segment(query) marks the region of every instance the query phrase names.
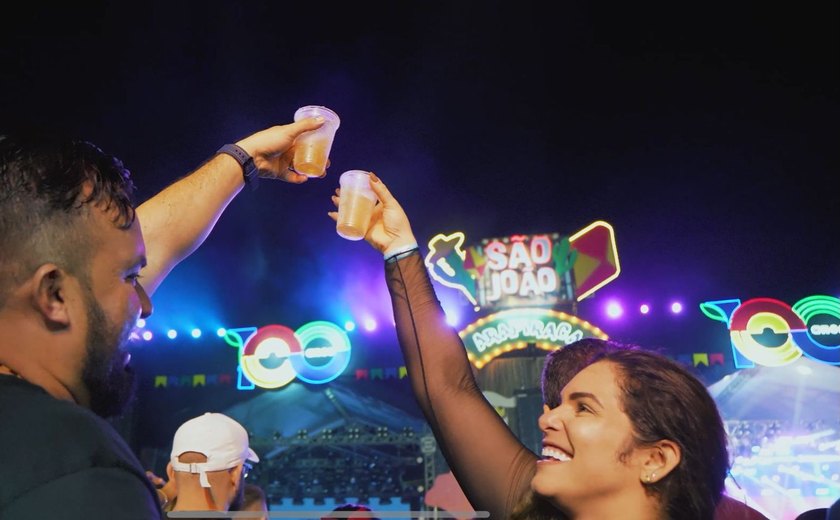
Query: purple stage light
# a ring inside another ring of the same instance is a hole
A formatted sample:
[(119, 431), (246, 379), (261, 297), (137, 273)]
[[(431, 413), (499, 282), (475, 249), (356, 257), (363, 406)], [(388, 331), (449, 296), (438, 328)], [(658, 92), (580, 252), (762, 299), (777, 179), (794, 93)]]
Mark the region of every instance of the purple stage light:
[(351, 332), (356, 329), (356, 324), (352, 321), (349, 320), (345, 322), (344, 327), (345, 331)]
[(649, 314), (651, 309), (649, 304), (642, 304), (639, 309), (640, 313), (644, 315), (645, 315)]
[(608, 318), (616, 319), (622, 316), (624, 311), (623, 308), (619, 302), (614, 299), (607, 304), (606, 311)]
[(136, 327), (139, 328), (144, 328), (146, 325), (146, 320), (142, 318), (139, 318), (136, 322)]
[(150, 341), (153, 337), (153, 336), (152, 332), (147, 330), (142, 333), (142, 338), (147, 341)]
[(671, 312), (675, 314), (679, 314), (683, 311), (683, 307), (682, 303), (675, 301), (676, 302), (672, 302), (670, 306)]
[(453, 312), (450, 312), (446, 313), (446, 321), (449, 325), (456, 328), (459, 322), (459, 317)]
[(371, 318), (367, 318), (364, 322), (364, 327), (366, 331), (371, 332), (377, 329), (377, 324), (375, 320)]

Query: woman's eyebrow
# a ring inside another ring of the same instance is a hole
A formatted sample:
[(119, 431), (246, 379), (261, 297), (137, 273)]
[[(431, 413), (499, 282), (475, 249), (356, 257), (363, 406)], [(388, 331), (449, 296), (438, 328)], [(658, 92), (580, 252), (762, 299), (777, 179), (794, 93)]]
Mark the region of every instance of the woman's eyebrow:
[(595, 401), (599, 406), (603, 408), (603, 404), (600, 401), (594, 394), (587, 392), (575, 392), (569, 395), (569, 400), (578, 400), (584, 398), (589, 398)]

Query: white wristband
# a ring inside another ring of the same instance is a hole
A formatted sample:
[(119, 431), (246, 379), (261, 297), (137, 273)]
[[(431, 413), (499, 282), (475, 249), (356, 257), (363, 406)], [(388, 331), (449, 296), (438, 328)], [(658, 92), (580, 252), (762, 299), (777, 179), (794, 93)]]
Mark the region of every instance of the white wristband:
[(418, 244), (415, 242), (396, 249), (390, 249), (383, 252), (383, 258), (387, 260), (389, 258), (410, 251), (414, 249), (418, 249)]

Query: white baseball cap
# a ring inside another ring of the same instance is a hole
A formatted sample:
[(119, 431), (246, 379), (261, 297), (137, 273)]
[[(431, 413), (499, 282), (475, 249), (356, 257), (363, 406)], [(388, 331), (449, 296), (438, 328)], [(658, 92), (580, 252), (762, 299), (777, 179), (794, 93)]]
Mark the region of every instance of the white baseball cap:
[[(247, 461), (259, 463), (259, 458), (249, 446), (247, 431), (235, 420), (223, 414), (208, 412), (201, 416), (189, 420), (180, 426), (174, 435), (171, 456), (172, 468), (177, 471), (199, 474), (202, 487), (209, 488), (210, 485), (205, 472), (223, 470), (233, 468)], [(202, 463), (180, 463), (179, 456), (186, 452), (197, 452), (206, 456), (207, 461)]]

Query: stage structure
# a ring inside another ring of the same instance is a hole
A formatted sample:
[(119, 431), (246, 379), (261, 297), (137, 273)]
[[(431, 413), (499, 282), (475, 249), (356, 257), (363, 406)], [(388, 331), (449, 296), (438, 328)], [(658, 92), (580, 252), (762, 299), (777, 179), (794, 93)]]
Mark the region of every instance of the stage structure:
[[(423, 510), (423, 496), (433, 483), (440, 457), (433, 437), (423, 419), (376, 396), (400, 380), (394, 379), (385, 385), (377, 381), (361, 382), (367, 389), (359, 389), (359, 382), (337, 380), (328, 385), (314, 385), (292, 382), (279, 391), (256, 392), (250, 399), (219, 409), (245, 426), (249, 434), (249, 444), (260, 457), (260, 462), (255, 464), (248, 479), (263, 488), (277, 511), (310, 510), (320, 505), (328, 510), (332, 504), (352, 501), (406, 510)], [(157, 447), (139, 450), (143, 466), (163, 475), (170, 456), (171, 440), (168, 445), (158, 442)], [(179, 387), (175, 406), (203, 389)], [(217, 392), (210, 400), (219, 400)], [(166, 430), (174, 432), (175, 425)]]
[(250, 444), (257, 452), (265, 454), (263, 463), (255, 465), (255, 480), (266, 492), (271, 503), (277, 503), (286, 498), (291, 498), (294, 504), (303, 504), (306, 498), (314, 499), (314, 505), (323, 505), (328, 498), (337, 503), (352, 501), (369, 504), (373, 498), (380, 504), (387, 504), (394, 500), (408, 503), (411, 510), (423, 510), (423, 495), (431, 487), (435, 474), (435, 440), (429, 431), (417, 432), (407, 427), (395, 432), (385, 427), (351, 423), (339, 428), (326, 428), (314, 434), (302, 429), (296, 435), (284, 437), (278, 434), (268, 438), (253, 437)]

